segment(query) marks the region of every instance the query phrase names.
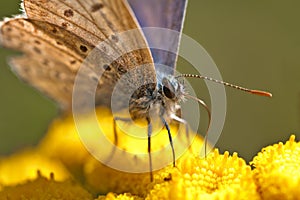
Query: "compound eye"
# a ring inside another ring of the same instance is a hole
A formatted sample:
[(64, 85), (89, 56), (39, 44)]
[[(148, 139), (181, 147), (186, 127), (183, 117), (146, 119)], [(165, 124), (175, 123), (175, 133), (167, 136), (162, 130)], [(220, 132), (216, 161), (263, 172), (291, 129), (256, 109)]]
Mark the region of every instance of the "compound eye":
[(175, 97), (174, 91), (173, 93), (169, 88), (167, 88), (169, 87), (163, 86), (163, 92), (166, 97), (170, 99), (176, 98)]

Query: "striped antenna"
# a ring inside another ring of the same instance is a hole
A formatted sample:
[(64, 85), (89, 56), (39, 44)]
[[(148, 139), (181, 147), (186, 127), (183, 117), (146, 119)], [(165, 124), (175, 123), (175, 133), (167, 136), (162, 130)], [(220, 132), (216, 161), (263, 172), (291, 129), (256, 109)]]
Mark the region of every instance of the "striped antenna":
[(229, 83), (219, 80), (214, 79), (209, 77), (199, 75), (191, 74), (182, 74), (175, 77), (178, 78), (182, 77), (191, 78), (198, 78), (210, 81), (230, 87), (246, 92), (257, 95), (269, 97), (272, 97), (272, 94), (268, 92), (259, 90), (254, 90), (246, 88)]
[[(272, 94), (268, 92), (259, 90), (254, 90), (246, 88), (229, 83), (219, 80), (214, 79), (209, 77), (199, 75), (189, 74), (182, 74), (175, 77), (176, 78), (184, 77), (189, 78), (198, 78), (214, 82), (220, 84), (230, 87), (246, 92), (257, 95), (269, 97), (272, 97)], [(187, 94), (185, 94), (185, 97), (192, 99), (196, 101), (205, 108), (208, 114), (209, 120), (209, 121), (205, 136), (205, 158), (207, 154), (208, 133), (208, 131), (210, 127), (211, 119), (211, 113), (208, 106), (205, 103), (205, 102), (200, 99), (197, 98)]]

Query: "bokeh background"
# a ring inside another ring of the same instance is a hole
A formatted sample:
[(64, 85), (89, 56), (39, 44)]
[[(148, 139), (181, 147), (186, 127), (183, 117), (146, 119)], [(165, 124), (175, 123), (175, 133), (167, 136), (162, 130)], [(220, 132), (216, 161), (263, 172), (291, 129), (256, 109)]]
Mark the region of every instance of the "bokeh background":
[[(222, 134), (217, 145), (222, 151), (227, 150), (231, 152), (235, 151), (248, 161), (264, 146), (286, 140), (293, 132), (300, 140), (300, 28), (299, 24), (300, 14), (299, 10), (300, 1), (291, 0), (283, 1), (279, 0), (225, 1), (212, 0), (208, 1), (200, 0), (190, 0), (187, 12), (184, 33), (198, 41), (209, 53), (217, 65), (225, 81), (256, 89), (265, 89), (273, 93), (273, 99), (251, 95), (227, 87), (227, 116)], [(60, 113), (56, 105), (38, 92), (20, 81), (10, 70), (6, 61), (8, 57), (17, 53), (0, 47), (0, 156), (9, 154), (23, 148), (35, 145), (45, 135), (48, 125)], [(6, 1), (0, 0), (0, 17), (9, 16), (20, 13), (19, 8), (20, 0), (14, 0)], [(199, 97), (209, 102), (209, 95), (202, 80), (192, 80)], [(206, 127), (205, 119), (198, 131), (203, 133)], [(184, 62), (179, 61), (180, 68), (187, 72)], [(203, 112), (203, 116), (207, 115)]]

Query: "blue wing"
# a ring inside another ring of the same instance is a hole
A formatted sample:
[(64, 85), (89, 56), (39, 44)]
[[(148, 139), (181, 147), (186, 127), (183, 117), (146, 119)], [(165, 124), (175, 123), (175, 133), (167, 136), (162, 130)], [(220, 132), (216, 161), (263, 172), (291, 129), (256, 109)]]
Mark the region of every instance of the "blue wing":
[(142, 28), (147, 27), (155, 27), (171, 29), (169, 33), (160, 34), (160, 33), (153, 31), (144, 31), (145, 36), (148, 43), (150, 47), (160, 47), (163, 45), (163, 50), (151, 48), (151, 52), (155, 63), (166, 65), (174, 69), (176, 64), (177, 58), (177, 54), (179, 49), (179, 45), (185, 13), (187, 2), (187, 0), (127, 0), (137, 18), (139, 23)]

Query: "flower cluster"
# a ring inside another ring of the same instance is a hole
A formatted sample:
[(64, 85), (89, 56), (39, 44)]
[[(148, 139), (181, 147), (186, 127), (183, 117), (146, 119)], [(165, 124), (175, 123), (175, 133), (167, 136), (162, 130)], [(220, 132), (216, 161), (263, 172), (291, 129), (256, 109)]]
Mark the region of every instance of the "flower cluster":
[[(300, 143), (295, 141), (295, 135), (291, 136), (285, 144), (281, 143), (266, 147), (250, 162), (253, 168), (235, 153), (231, 155), (227, 152), (220, 154), (216, 148), (204, 158), (199, 157), (199, 147), (204, 143), (200, 136), (195, 137), (190, 147), (176, 162), (176, 167), (169, 165), (159, 170), (153, 172), (153, 181), (151, 182), (148, 173), (131, 173), (119, 171), (102, 164), (89, 153), (81, 142), (72, 115), (55, 120), (52, 124), (46, 136), (35, 149), (28, 149), (10, 156), (0, 159), (0, 199), (87, 199), (110, 200), (171, 199), (213, 199), (217, 200), (228, 199), (300, 199)], [(134, 152), (142, 151), (146, 152), (145, 143), (130, 140), (126, 134), (121, 133), (118, 139), (118, 147)], [(113, 132), (112, 117), (107, 109), (99, 108), (97, 112), (98, 119), (101, 123), (108, 138), (113, 138)], [(152, 149), (158, 149), (169, 142), (164, 129), (155, 136)], [(90, 118), (86, 117), (81, 121), (84, 132), (94, 132), (89, 123)], [(160, 160), (170, 156), (169, 153), (160, 153)], [(176, 132), (177, 126), (173, 124), (171, 132)]]
[(263, 199), (281, 200), (282, 199), (300, 199), (300, 143), (295, 141), (295, 137), (293, 134), (288, 141), (284, 144), (281, 142), (277, 144), (263, 148), (261, 152), (255, 157), (251, 163), (255, 168), (253, 171), (256, 184), (257, 184), (259, 192)]

